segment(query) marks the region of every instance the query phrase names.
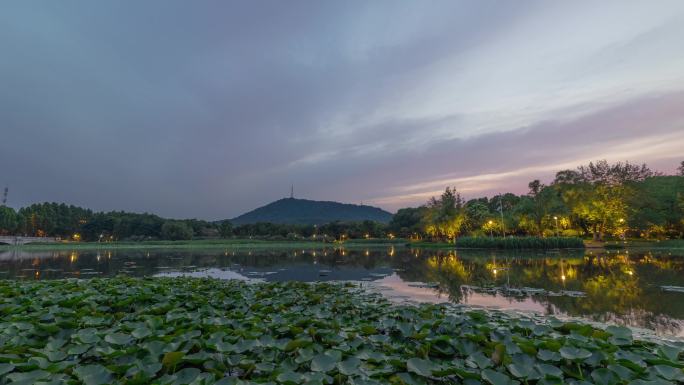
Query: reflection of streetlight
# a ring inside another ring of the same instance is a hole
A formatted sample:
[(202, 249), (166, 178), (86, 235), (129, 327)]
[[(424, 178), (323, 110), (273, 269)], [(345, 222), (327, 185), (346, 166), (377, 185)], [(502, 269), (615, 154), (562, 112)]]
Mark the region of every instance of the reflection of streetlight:
[(564, 287), (565, 283), (566, 277), (564, 270), (564, 261), (562, 260), (560, 261), (561, 273), (561, 279)]

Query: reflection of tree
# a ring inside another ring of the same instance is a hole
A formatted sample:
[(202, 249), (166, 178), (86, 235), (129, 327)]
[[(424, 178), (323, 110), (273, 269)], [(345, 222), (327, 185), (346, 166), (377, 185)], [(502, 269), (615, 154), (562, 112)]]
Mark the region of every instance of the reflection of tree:
[[(678, 293), (663, 293), (658, 286), (666, 284), (684, 286), (684, 260), (675, 257), (601, 253), (597, 255), (580, 253), (563, 253), (551, 256), (541, 253), (476, 251), (460, 252), (456, 255), (437, 251), (430, 256), (414, 262), (411, 269), (399, 275), (407, 281), (439, 282), (438, 292), (447, 295), (452, 302), (465, 302), (469, 292), (462, 290), (461, 285), (528, 287), (541, 288), (556, 292), (566, 290), (586, 292), (586, 297), (550, 296), (534, 296), (530, 299), (540, 304), (550, 313), (559, 313), (633, 325), (638, 325), (672, 333), (682, 327), (673, 322), (673, 318), (684, 319), (684, 302)], [(520, 297), (508, 296), (513, 301), (521, 301)], [(672, 296), (672, 300), (663, 300)]]
[[(395, 268), (402, 281), (439, 282), (437, 291), (455, 302), (467, 302), (469, 291), (461, 289), (463, 285), (486, 287), (501, 286), (542, 288), (550, 291), (573, 290), (586, 292), (586, 297), (581, 298), (544, 296), (533, 296), (524, 300), (538, 302), (549, 312), (650, 327), (660, 330), (673, 330), (672, 318), (684, 320), (684, 295), (680, 293), (667, 293), (660, 290), (659, 285), (684, 286), (684, 259), (679, 256), (669, 256), (668, 252), (622, 253), (519, 251), (463, 250), (457, 252), (445, 250), (413, 250), (397, 247), (392, 254), (390, 249), (379, 248), (371, 249), (262, 250), (216, 249), (194, 250), (152, 250), (20, 251), (0, 255), (0, 271), (7, 272), (0, 277), (48, 278), (79, 277), (77, 272), (91, 269), (102, 272), (101, 276), (115, 275), (127, 270), (129, 275), (148, 276), (161, 272), (160, 267), (168, 267), (172, 270), (182, 270), (187, 266), (224, 268), (234, 270), (274, 271), (282, 268), (292, 271), (308, 268), (310, 272), (314, 264), (322, 269), (331, 269), (344, 272), (348, 269), (363, 273), (373, 271), (386, 273), (389, 268)], [(319, 279), (314, 267), (314, 273), (307, 279)], [(509, 296), (511, 301), (521, 301), (520, 297)]]

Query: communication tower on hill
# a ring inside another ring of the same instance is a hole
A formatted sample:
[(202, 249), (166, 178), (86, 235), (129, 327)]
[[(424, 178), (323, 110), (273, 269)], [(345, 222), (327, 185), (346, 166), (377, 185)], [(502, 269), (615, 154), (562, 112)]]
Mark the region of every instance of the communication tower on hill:
[(5, 187), (3, 192), (2, 203), (0, 206), (5, 206), (7, 201), (8, 193), (8, 187)]

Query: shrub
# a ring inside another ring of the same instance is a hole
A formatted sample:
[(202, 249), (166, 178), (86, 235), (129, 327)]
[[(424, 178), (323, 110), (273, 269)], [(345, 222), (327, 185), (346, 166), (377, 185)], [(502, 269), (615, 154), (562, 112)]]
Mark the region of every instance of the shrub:
[(546, 249), (569, 248), (583, 248), (584, 244), (582, 238), (572, 237), (549, 237), (545, 238), (539, 237), (510, 237), (504, 238), (498, 237), (494, 238), (484, 237), (462, 237), (457, 239), (456, 243), (456, 247), (469, 248), (485, 248), (508, 249)]

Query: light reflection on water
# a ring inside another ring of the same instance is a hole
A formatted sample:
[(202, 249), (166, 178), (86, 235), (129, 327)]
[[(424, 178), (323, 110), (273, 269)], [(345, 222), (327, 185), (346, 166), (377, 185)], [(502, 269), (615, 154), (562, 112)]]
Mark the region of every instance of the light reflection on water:
[(21, 251), (14, 249), (0, 251), (0, 278), (30, 279), (87, 278), (124, 274), (133, 276), (174, 275), (208, 276), (224, 279), (239, 279), (319, 281), (338, 280), (373, 281), (374, 286), (384, 286), (383, 292), (392, 297), (418, 301), (446, 302), (585, 318), (598, 322), (610, 322), (651, 329), (663, 334), (684, 336), (684, 293), (664, 292), (660, 287), (665, 285), (684, 286), (684, 254), (675, 255), (670, 251), (595, 252), (487, 251), (466, 250), (458, 251), (413, 250), (399, 247), (368, 249), (266, 250), (130, 250), (72, 251)]

